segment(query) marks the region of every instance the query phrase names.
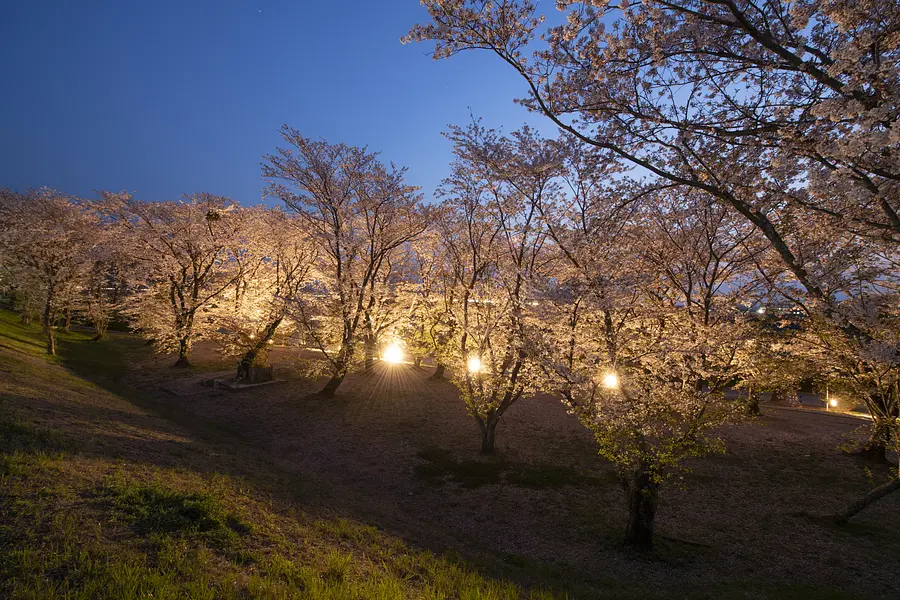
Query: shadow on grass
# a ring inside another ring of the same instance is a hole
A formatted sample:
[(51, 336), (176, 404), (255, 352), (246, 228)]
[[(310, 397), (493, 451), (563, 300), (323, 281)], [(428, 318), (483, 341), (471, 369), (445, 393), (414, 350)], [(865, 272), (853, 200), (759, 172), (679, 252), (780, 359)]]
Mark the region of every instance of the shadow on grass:
[(440, 485), (448, 481), (465, 488), (476, 488), (486, 485), (496, 485), (509, 484), (532, 489), (557, 489), (567, 486), (602, 486), (619, 483), (614, 473), (606, 473), (602, 476), (586, 475), (568, 467), (550, 464), (534, 465), (510, 462), (499, 456), (492, 456), (479, 460), (468, 459), (459, 461), (454, 458), (450, 451), (440, 448), (432, 447), (418, 451), (417, 456), (425, 462), (416, 467), (415, 476), (419, 479), (435, 485)]

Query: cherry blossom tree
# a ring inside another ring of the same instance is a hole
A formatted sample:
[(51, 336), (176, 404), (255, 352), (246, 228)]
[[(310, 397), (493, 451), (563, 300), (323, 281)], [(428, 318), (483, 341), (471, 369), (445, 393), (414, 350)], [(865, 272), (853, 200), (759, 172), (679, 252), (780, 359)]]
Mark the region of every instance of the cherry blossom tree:
[(447, 292), (451, 289), (453, 301), (449, 303), (451, 328), (442, 357), (451, 369), (452, 378), (479, 427), (482, 437), (481, 453), (492, 453), (495, 447), (496, 428), (507, 409), (524, 396), (537, 393), (543, 373), (532, 350), (538, 328), (534, 281), (542, 278), (545, 265), (542, 250), (547, 237), (540, 220), (538, 206), (552, 179), (552, 173), (532, 164), (523, 164), (515, 159), (527, 156), (523, 149), (534, 142), (529, 131), (507, 140), (475, 123), (467, 128), (454, 128), (448, 136), (455, 142), (456, 159), (451, 177), (444, 181), (440, 193), (445, 198), (440, 231), (451, 278)]
[[(415, 296), (410, 303), (410, 312), (407, 318), (404, 337), (407, 341), (407, 346), (417, 358), (432, 356), (436, 364), (431, 380), (443, 380), (447, 361), (445, 354), (456, 327), (452, 308), (456, 300), (457, 287), (453, 285), (453, 266), (444, 250), (440, 227), (432, 226), (412, 244), (417, 272), (414, 284), (409, 286), (409, 292)], [(432, 213), (432, 223), (448, 222), (445, 212), (450, 206), (442, 203)]]
[(307, 138), (285, 125), (281, 133), (287, 146), (266, 157), (263, 173), (270, 183), (269, 194), (282, 200), (294, 214), (319, 252), (316, 286), (294, 304), (293, 316), (310, 341), (322, 353), (330, 378), (321, 392), (326, 398), (333, 396), (357, 358), (359, 342), (376, 334), (373, 319), (390, 281), (389, 272), (408, 243), (424, 231), (427, 223), (417, 189), (403, 182), (405, 170), (383, 165), (376, 155), (364, 149)]
[(142, 202), (125, 193), (116, 194), (103, 192), (103, 209), (108, 219), (112, 220), (138, 271), (132, 276), (139, 282), (134, 294), (129, 296), (125, 312), (131, 317), (136, 327), (150, 336), (159, 351), (177, 353), (178, 358), (174, 366), (189, 367), (188, 355), (193, 342), (208, 336), (215, 325), (210, 318), (210, 310), (217, 299), (239, 278), (239, 267), (232, 254), (242, 226), (241, 213), (230, 200), (208, 194), (198, 194), (173, 202)]
[(298, 220), (281, 210), (257, 207), (242, 210), (240, 235), (234, 240), (230, 253), (237, 273), (232, 283), (217, 299), (211, 311), (214, 320), (218, 326), (211, 334), (228, 356), (240, 356), (236, 378), (240, 381), (251, 379), (251, 368), (266, 365), (269, 347), (274, 341), (276, 333), (288, 336), (293, 326), (289, 318), (290, 308), (309, 283), (318, 254)]
[[(880, 368), (866, 359), (874, 354), (890, 361), (898, 349), (884, 346), (886, 321), (860, 318), (846, 298), (849, 286), (834, 283), (835, 273), (853, 280), (837, 268), (845, 248), (856, 245), (858, 238), (887, 255), (897, 251), (900, 157), (898, 150), (898, 26), (900, 11), (896, 2), (762, 2), (690, 0), (640, 2), (557, 2), (567, 17), (564, 24), (547, 28), (534, 3), (526, 0), (425, 0), (431, 22), (413, 28), (406, 40), (434, 40), (436, 58), (444, 58), (468, 49), (488, 49), (518, 73), (529, 91), (521, 102), (585, 144), (598, 156), (597, 162), (618, 162), (634, 177), (650, 174), (653, 186), (692, 189), (695, 197), (708, 196), (735, 211), (765, 238), (775, 259), (761, 261), (773, 268), (765, 277), (790, 282), (780, 290), (803, 306), (812, 321), (845, 338), (841, 345), (857, 352), (857, 366), (872, 377)], [(863, 395), (875, 419), (868, 449), (881, 454), (890, 443), (897, 402), (880, 393)]]
[(17, 291), (26, 298), (26, 311), (30, 304), (40, 311), (40, 319), (47, 339), (46, 350), (48, 354), (55, 355), (57, 351), (55, 329), (61, 310), (79, 294), (92, 265), (100, 242), (100, 231), (97, 216), (86, 203), (56, 190), (44, 188), (23, 193), (0, 189), (0, 253), (4, 258), (7, 272)]

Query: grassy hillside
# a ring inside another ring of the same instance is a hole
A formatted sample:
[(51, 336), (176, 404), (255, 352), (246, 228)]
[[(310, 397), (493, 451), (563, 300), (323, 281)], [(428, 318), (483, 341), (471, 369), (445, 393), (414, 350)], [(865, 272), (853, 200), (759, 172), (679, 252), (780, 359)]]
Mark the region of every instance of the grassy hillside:
[[(221, 467), (260, 470), (253, 460), (265, 460), (229, 449), (223, 433), (211, 428), (207, 440), (189, 434), (166, 418), (166, 411), (121, 382), (128, 359), (145, 351), (141, 341), (118, 334), (103, 342), (88, 342), (88, 334), (62, 333), (60, 358), (43, 357), (43, 341), (38, 327), (19, 325), (16, 315), (3, 310), (0, 314), (0, 568), (0, 597), (46, 599), (228, 598), (391, 599), (422, 598), (551, 598), (556, 596), (481, 575), (458, 558), (410, 548), (400, 540), (367, 525), (319, 510), (313, 516), (240, 477), (218, 473)], [(271, 483), (283, 491), (315, 484), (298, 482), (271, 472)]]
[[(885, 498), (840, 528), (826, 517), (890, 476), (886, 467), (863, 464), (835, 449), (863, 422), (813, 411), (765, 410), (760, 420), (724, 429), (728, 453), (692, 462), (693, 471), (662, 491), (655, 553), (646, 557), (621, 548), (624, 514), (621, 487), (609, 464), (598, 457), (591, 435), (552, 397), (525, 399), (510, 410), (499, 432), (497, 457), (479, 457), (476, 427), (451, 383), (428, 381), (429, 371), (406, 365), (350, 375), (333, 401), (307, 396), (321, 385), (281, 369), (285, 383), (234, 393), (201, 385), (211, 372), (231, 373), (232, 363), (201, 344), (193, 351), (191, 370), (169, 369), (174, 358), (156, 356), (141, 338), (122, 333), (91, 343), (91, 332), (60, 333), (60, 357), (47, 358), (38, 326), (21, 326), (15, 313), (0, 310), (0, 595), (1, 599), (264, 598), (400, 599), (787, 598), (900, 598), (900, 494)], [(290, 349), (274, 348), (277, 365), (290, 365)]]

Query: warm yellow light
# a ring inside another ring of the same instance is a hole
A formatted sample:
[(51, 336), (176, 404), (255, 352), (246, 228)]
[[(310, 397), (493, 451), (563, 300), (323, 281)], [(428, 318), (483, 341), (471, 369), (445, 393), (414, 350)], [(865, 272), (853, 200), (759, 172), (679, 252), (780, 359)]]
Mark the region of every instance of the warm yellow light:
[(403, 350), (397, 342), (393, 342), (383, 351), (382, 359), (386, 362), (394, 364), (399, 363), (403, 360), (404, 356)]
[(612, 389), (617, 389), (619, 386), (619, 378), (617, 374), (613, 372), (607, 372), (603, 377), (602, 383), (605, 388)]
[(473, 373), (477, 373), (481, 371), (482, 367), (482, 362), (477, 356), (473, 356), (468, 359), (467, 366), (469, 372)]
[(270, 344), (274, 344), (274, 340), (273, 339), (269, 339), (267, 343)]
[(249, 336), (249, 339), (255, 339), (256, 335), (251, 333)]
[(829, 400), (829, 405), (834, 408), (838, 406), (838, 400), (834, 398), (833, 398)]

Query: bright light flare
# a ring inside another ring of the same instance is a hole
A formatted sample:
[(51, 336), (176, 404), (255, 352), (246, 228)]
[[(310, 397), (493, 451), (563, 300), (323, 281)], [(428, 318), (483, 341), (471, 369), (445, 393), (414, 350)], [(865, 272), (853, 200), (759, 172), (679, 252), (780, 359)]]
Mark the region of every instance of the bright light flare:
[(392, 364), (396, 364), (402, 362), (404, 358), (404, 353), (402, 347), (396, 342), (392, 342), (384, 351), (382, 357), (384, 361)]
[(479, 357), (473, 356), (468, 359), (467, 364), (468, 371), (471, 373), (477, 373), (481, 371), (482, 367), (482, 362)]
[(609, 372), (603, 375), (602, 384), (604, 388), (611, 389), (619, 389), (619, 378), (617, 374), (613, 372)]
[(835, 398), (831, 398), (829, 401), (829, 405), (833, 408), (837, 407), (838, 405), (838, 400)]

